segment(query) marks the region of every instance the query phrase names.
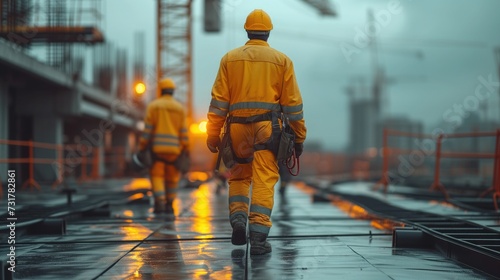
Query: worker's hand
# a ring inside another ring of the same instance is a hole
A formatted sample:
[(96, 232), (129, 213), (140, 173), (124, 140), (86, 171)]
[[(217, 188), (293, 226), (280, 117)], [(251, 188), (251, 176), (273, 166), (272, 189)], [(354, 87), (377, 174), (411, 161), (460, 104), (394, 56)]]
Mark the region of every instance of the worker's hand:
[(303, 150), (303, 143), (295, 143), (294, 147), (295, 151), (295, 154), (297, 158), (302, 154)]
[(208, 136), (207, 141), (207, 146), (212, 153), (216, 153), (218, 152), (218, 148), (220, 144), (220, 137), (218, 136)]

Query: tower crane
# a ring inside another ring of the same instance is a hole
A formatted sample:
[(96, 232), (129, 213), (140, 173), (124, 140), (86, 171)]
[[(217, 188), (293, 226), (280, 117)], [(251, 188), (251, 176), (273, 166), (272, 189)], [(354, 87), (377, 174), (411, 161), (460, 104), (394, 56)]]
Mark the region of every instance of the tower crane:
[[(193, 0), (157, 0), (157, 78), (158, 82), (163, 76), (168, 76), (174, 79), (177, 85), (176, 94), (187, 106), (188, 125), (193, 122), (192, 77), (192, 8)], [(205, 31), (210, 32), (216, 32), (220, 31), (220, 18), (222, 2), (232, 0), (204, 0), (205, 10)], [(320, 14), (326, 16), (337, 16), (329, 0), (301, 0), (319, 11)]]
[(304, 2), (312, 6), (317, 9), (320, 14), (326, 16), (336, 16), (337, 14), (332, 5), (330, 1), (331, 0), (301, 0)]

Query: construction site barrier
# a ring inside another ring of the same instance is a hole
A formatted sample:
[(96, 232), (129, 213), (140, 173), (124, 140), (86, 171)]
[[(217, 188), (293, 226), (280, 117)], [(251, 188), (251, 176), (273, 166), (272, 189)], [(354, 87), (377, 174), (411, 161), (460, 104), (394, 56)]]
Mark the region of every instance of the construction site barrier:
[[(495, 209), (498, 210), (498, 205), (497, 201), (500, 197), (500, 129), (493, 132), (476, 132), (464, 133), (442, 134), (432, 135), (406, 132), (388, 129), (384, 129), (383, 134), (383, 141), (382, 154), (383, 158), (382, 169), (382, 177), (375, 187), (383, 186), (386, 193), (390, 178), (389, 169), (389, 161), (393, 152), (404, 153), (409, 153), (414, 150), (396, 149), (390, 148), (388, 144), (388, 140), (390, 136), (410, 137), (416, 138), (435, 139), (436, 144), (435, 155), (435, 163), (433, 181), (429, 190), (440, 190), (445, 196), (448, 201), (449, 194), (445, 187), (441, 182), (440, 178), (441, 170), (441, 158), (462, 158), (485, 159), (494, 159), (492, 186), (480, 195), (483, 196), (492, 192)], [(469, 137), (496, 137), (495, 144), (495, 153), (463, 152), (442, 152), (442, 143), (444, 138), (448, 139), (457, 138), (466, 138)]]
[(497, 212), (499, 209), (498, 204), (498, 200), (500, 197), (500, 129), (497, 129), (496, 134), (495, 148), (494, 167), (493, 185), (491, 187), (481, 194), (481, 196), (484, 196), (489, 193), (493, 193), (493, 201), (495, 209)]
[[(80, 173), (77, 179), (79, 182), (100, 179), (100, 172), (101, 160), (115, 166), (113, 176), (123, 176), (126, 162), (125, 157), (125, 147), (114, 147), (108, 150), (102, 160), (101, 153), (101, 147), (90, 147), (85, 145), (75, 144), (55, 144), (51, 143), (35, 142), (31, 140), (10, 140), (0, 139), (0, 145), (7, 145), (10, 151), (16, 147), (27, 149), (27, 157), (7, 158), (0, 158), (0, 164), (27, 164), (28, 168), (27, 177), (21, 185), (21, 189), (40, 190), (40, 185), (35, 178), (35, 165), (51, 165), (54, 169), (56, 179), (51, 185), (53, 189), (64, 183), (66, 175), (79, 169)], [(53, 151), (53, 156), (41, 157), (36, 157), (34, 151), (38, 149)], [(3, 191), (2, 180), (0, 177), (0, 198), (3, 198)]]
[(383, 186), (385, 194), (389, 185), (390, 176), (389, 171), (389, 162), (392, 154), (410, 154), (413, 150), (409, 149), (393, 148), (389, 147), (388, 141), (390, 136), (396, 136), (412, 138), (423, 139), (432, 139), (433, 135), (417, 133), (413, 133), (388, 129), (383, 129), (382, 150), (382, 176), (379, 182), (374, 186), (378, 187)]

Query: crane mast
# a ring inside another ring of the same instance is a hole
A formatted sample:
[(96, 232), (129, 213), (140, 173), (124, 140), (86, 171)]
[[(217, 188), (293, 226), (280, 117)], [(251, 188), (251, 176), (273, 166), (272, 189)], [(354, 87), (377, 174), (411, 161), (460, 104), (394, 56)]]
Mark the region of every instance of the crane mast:
[(157, 0), (157, 82), (166, 77), (172, 78), (176, 84), (176, 96), (187, 106), (188, 125), (193, 122), (192, 73), (192, 0)]

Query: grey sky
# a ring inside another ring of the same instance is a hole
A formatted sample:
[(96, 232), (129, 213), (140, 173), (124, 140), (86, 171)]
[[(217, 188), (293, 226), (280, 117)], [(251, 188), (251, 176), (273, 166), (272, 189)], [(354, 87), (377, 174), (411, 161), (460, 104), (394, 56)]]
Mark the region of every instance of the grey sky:
[[(304, 100), (304, 107), (309, 141), (321, 141), (326, 148), (343, 149), (348, 143), (348, 99), (344, 90), (354, 79), (363, 78), (367, 87), (371, 83), (373, 72), (368, 47), (361, 47), (347, 59), (340, 46), (355, 45), (357, 34), (367, 26), (367, 11), (370, 7), (379, 18), (380, 26), (378, 36), (379, 60), (386, 74), (395, 81), (386, 87), (384, 108), (387, 115), (404, 115), (416, 120), (422, 120), (429, 130), (443, 119), (443, 114), (455, 104), (460, 104), (475, 92), (479, 76), (499, 78), (492, 49), (500, 44), (498, 29), (500, 25), (500, 0), (422, 0), (418, 1), (360, 0), (332, 0), (340, 16), (333, 18), (321, 17), (311, 8), (298, 0), (283, 0), (279, 1), (259, 0), (246, 1), (238, 0), (223, 2), (223, 31), (218, 34), (204, 34), (202, 24), (202, 1), (194, 0), (194, 101), (197, 119), (204, 119), (210, 99), (210, 90), (218, 68), (220, 59), (226, 52), (245, 43), (247, 39), (243, 27), (247, 14), (255, 8), (262, 8), (270, 14), (275, 27), (269, 40), (271, 46), (285, 53), (293, 60), (299, 84)], [(134, 31), (146, 31), (146, 62), (149, 67), (153, 67), (155, 58), (155, 0), (106, 0), (105, 30), (107, 38), (118, 46), (132, 48)], [(490, 119), (499, 119), (498, 91), (488, 97)], [(415, 56), (416, 51), (423, 53), (423, 60)]]

